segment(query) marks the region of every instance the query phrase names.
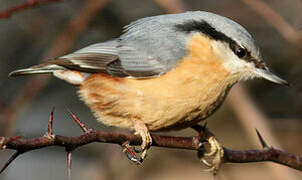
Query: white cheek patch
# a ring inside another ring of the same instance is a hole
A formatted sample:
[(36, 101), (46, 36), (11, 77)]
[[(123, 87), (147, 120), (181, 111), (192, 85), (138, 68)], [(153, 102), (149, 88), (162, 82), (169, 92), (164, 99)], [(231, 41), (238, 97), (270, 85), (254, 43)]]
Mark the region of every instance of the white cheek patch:
[(212, 46), (213, 50), (215, 53), (222, 61), (223, 66), (234, 75), (238, 75), (238, 80), (244, 79), (242, 80), (253, 78), (257, 75), (254, 72), (255, 68), (256, 69), (253, 63), (250, 63), (243, 60), (237, 57), (229, 47), (229, 45), (225, 43), (222, 43), (218, 41), (212, 41)]
[(54, 76), (67, 82), (74, 85), (79, 85), (90, 75), (89, 73), (85, 73), (77, 71), (69, 70), (57, 70), (59, 71), (54, 71), (53, 74)]

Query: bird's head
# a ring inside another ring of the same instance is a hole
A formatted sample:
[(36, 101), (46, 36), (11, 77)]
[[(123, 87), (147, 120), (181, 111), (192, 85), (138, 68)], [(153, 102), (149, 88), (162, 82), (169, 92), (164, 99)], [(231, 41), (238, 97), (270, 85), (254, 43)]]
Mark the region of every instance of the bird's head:
[(188, 12), (187, 17), (183, 19), (181, 23), (177, 23), (175, 26), (177, 31), (185, 33), (188, 37), (193, 34), (199, 33), (209, 38), (211, 43), (210, 43), (214, 52), (221, 60), (226, 69), (230, 71), (233, 76), (239, 80), (251, 79), (252, 78), (263, 78), (275, 83), (281, 84), (288, 85), (287, 81), (286, 81), (275, 74), (270, 70), (264, 62), (259, 49), (255, 42), (253, 38), (247, 30), (237, 23), (225, 17), (220, 16), (212, 13), (197, 11), (199, 12)]

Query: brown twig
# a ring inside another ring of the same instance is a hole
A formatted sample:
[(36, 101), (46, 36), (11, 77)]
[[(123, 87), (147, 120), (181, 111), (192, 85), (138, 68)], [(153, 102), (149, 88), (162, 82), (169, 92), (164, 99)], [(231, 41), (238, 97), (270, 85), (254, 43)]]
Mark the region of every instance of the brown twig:
[[(72, 148), (74, 149), (81, 146), (95, 142), (118, 144), (122, 145), (121, 144), (126, 141), (129, 141), (130, 145), (140, 145), (141, 141), (140, 137), (134, 135), (128, 134), (105, 132), (92, 131), (80, 136), (70, 137), (65, 136), (57, 135), (52, 140), (46, 137), (42, 137), (29, 140), (18, 140), (6, 144), (7, 149), (11, 149), (26, 152), (51, 146), (61, 146), (67, 148)], [(254, 162), (271, 161), (291, 167), (298, 170), (302, 171), (302, 157), (297, 156), (283, 151), (272, 148), (268, 148), (261, 150), (238, 151), (234, 151), (224, 147), (225, 154), (225, 163), (243, 163)], [(154, 142), (151, 146), (161, 147), (182, 149), (191, 150), (199, 150), (199, 142), (203, 140), (196, 137), (182, 137), (164, 136), (152, 134)]]
[(239, 151), (235, 151), (224, 148), (225, 155), (224, 158), (224, 162), (237, 163), (261, 162), (268, 161), (275, 162), (279, 164), (283, 164), (284, 165), (300, 171), (302, 171), (302, 157), (297, 156), (277, 149), (270, 147), (272, 148), (268, 148), (261, 150), (257, 150)]
[[(246, 88), (242, 85), (238, 85), (232, 89), (227, 101), (231, 106), (234, 113), (238, 118), (243, 128), (248, 135), (249, 138), (254, 146), (258, 145), (259, 141), (254, 135), (254, 129), (250, 127), (256, 128), (262, 132), (264, 132), (265, 137), (269, 139), (272, 144), (277, 148), (281, 148), (281, 144), (274, 134), (274, 133), (271, 129), (270, 121), (268, 117), (263, 113), (261, 109), (259, 109), (255, 103), (251, 98), (248, 93)], [(274, 166), (268, 163), (269, 170), (271, 171), (271, 175), (276, 179), (297, 179), (294, 174), (287, 169), (280, 166)]]
[[(4, 171), (7, 166), (21, 154), (30, 151), (51, 146), (58, 146), (65, 147), (67, 153), (68, 171), (69, 179), (71, 176), (71, 152), (78, 147), (95, 142), (119, 144), (125, 146), (125, 141), (129, 145), (141, 145), (141, 138), (138, 136), (130, 134), (126, 134), (115, 132), (100, 132), (92, 130), (84, 133), (83, 135), (71, 137), (58, 135), (54, 135), (50, 137), (45, 136), (28, 140), (18, 139), (11, 140), (11, 138), (3, 137), (1, 138), (5, 144), (6, 148), (16, 150), (16, 152), (3, 167), (1, 172)], [(224, 158), (223, 156), (224, 163), (241, 163), (256, 162), (271, 161), (302, 171), (302, 157), (296, 156), (286, 152), (270, 147), (265, 147), (261, 150), (238, 151), (234, 151), (227, 148), (223, 147), (224, 151)], [(200, 132), (198, 136), (190, 137), (183, 137), (165, 136), (152, 134), (153, 143), (152, 146), (171, 148), (183, 149), (199, 151), (210, 152), (211, 147), (207, 140), (209, 136), (213, 136), (213, 134), (204, 127), (202, 128), (194, 128), (195, 130), (199, 130)], [(259, 132), (258, 131), (259, 139), (265, 143)], [(203, 146), (200, 146), (201, 142)]]
[(55, 2), (64, 1), (66, 0), (38, 0), (40, 1), (34, 0), (28, 0), (28, 1), (24, 3), (13, 7), (9, 9), (2, 12), (0, 12), (0, 19), (5, 19), (9, 18), (12, 14), (16, 14), (15, 13), (20, 11), (23, 10), (37, 6), (51, 3)]

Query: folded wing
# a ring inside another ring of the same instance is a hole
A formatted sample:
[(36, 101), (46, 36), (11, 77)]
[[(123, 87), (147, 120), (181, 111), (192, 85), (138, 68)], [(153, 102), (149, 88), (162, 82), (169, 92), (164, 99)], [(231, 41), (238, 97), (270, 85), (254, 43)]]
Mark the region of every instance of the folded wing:
[(162, 63), (145, 52), (139, 51), (133, 46), (125, 44), (120, 44), (119, 39), (102, 43), (94, 44), (90, 46), (86, 47), (75, 52), (52, 60), (46, 61), (45, 63), (38, 65), (25, 69), (18, 70), (11, 73), (10, 75), (18, 75), (40, 73), (49, 73), (53, 72), (57, 70), (63, 70), (67, 69), (76, 70), (83, 72), (92, 73), (104, 73), (115, 76), (122, 77), (133, 77), (142, 78), (156, 76), (161, 74), (165, 72), (165, 67)]

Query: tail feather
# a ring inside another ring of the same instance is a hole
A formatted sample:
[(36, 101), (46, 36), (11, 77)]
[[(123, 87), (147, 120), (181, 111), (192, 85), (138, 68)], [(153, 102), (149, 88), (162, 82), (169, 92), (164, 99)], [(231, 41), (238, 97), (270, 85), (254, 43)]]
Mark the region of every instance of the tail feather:
[(53, 64), (43, 64), (34, 66), (24, 69), (16, 70), (10, 73), (9, 72), (9, 77), (16, 76), (26, 75), (35, 74), (44, 74), (51, 73), (58, 70), (62, 70), (66, 69), (64, 67)]

